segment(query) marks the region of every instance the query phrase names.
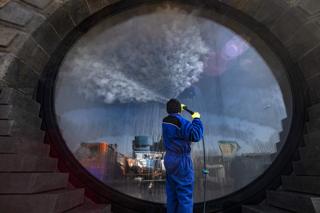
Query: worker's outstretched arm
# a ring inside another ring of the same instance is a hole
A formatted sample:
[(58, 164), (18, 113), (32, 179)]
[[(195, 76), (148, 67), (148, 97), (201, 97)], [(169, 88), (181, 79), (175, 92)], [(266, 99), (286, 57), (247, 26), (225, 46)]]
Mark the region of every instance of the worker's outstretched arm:
[[(193, 119), (192, 122), (186, 120), (184, 124), (182, 125), (181, 130), (182, 137), (186, 140), (194, 142), (197, 142), (201, 140), (203, 136), (203, 125), (200, 119), (197, 117)], [(200, 117), (200, 115), (198, 116)]]

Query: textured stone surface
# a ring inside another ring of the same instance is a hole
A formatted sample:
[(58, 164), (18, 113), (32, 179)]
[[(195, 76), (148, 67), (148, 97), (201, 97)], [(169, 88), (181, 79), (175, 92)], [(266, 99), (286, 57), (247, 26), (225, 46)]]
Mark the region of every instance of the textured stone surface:
[(7, 136), (11, 135), (12, 128), (14, 124), (14, 121), (10, 120), (0, 120), (0, 136)]
[(40, 106), (39, 105), (37, 102), (31, 99), (27, 96), (26, 96), (22, 93), (12, 88), (0, 88), (0, 104), (7, 104), (15, 106), (13, 107), (18, 107), (19, 109), (23, 109), (24, 111), (34, 115), (37, 116), (39, 113)]
[(266, 1), (263, 1), (262, 6), (259, 8), (254, 16), (255, 20), (256, 19), (267, 26), (272, 26), (276, 20), (278, 20), (281, 15), (288, 9), (288, 5), (284, 1), (274, 0), (270, 0)]
[(67, 187), (68, 179), (68, 173), (0, 173), (0, 193), (14, 193), (18, 194), (33, 193), (37, 193), (45, 191), (60, 189)]
[[(303, 147), (299, 148), (299, 151), (300, 157), (302, 160), (311, 159), (311, 160), (314, 159), (320, 159), (320, 154), (319, 156), (320, 150), (320, 146), (317, 146), (313, 147)], [(295, 162), (295, 164), (300, 164), (299, 162)]]
[(32, 120), (28, 120), (30, 121), (23, 119), (17, 119), (19, 120), (15, 120), (13, 125), (11, 127), (10, 131), (10, 135), (13, 136), (17, 137), (24, 138), (34, 141), (43, 141), (43, 138), (44, 132), (40, 131), (40, 127), (41, 127), (38, 122), (38, 120), (34, 121)]
[(308, 111), (310, 119), (320, 119), (320, 104), (316, 104), (312, 106), (313, 107), (308, 108)]
[(61, 40), (50, 24), (47, 22), (46, 22), (42, 24), (32, 35), (35, 41), (45, 50), (48, 55), (52, 54), (55, 49), (58, 45)]
[(67, 210), (71, 209), (83, 203), (84, 199), (84, 189), (71, 189), (69, 190), (60, 190), (38, 194), (28, 195), (0, 195), (0, 212), (20, 213), (25, 211), (26, 206), (28, 206), (28, 212), (44, 213), (63, 212)]
[(39, 77), (40, 76), (36, 73), (29, 67), (21, 61), (19, 59), (15, 59), (11, 63), (7, 73), (5, 74), (4, 79), (8, 84), (9, 86), (14, 88), (18, 88), (23, 91), (23, 88), (34, 88), (37, 84)]
[(52, 0), (23, 0), (23, 1), (32, 5), (41, 9), (45, 8)]
[(0, 51), (0, 79), (3, 79), (4, 75), (5, 76), (8, 69), (10, 65), (14, 59), (10, 54), (6, 53), (1, 53)]
[(318, 119), (313, 119), (308, 122), (307, 125), (308, 132), (319, 131), (320, 129), (320, 118)]
[(270, 205), (285, 209), (296, 212), (302, 212), (315, 213), (320, 211), (319, 205), (320, 201), (320, 198), (314, 195), (301, 194), (292, 192), (276, 191), (271, 191), (267, 192), (267, 201)]
[(290, 53), (293, 59), (298, 60), (309, 52), (316, 47), (320, 45), (320, 23), (315, 22), (311, 22), (304, 25), (300, 28), (298, 29), (294, 35), (285, 45), (287, 46)]
[(69, 12), (74, 23), (77, 25), (86, 18), (90, 15), (89, 9), (85, 0), (68, 0), (64, 5), (65, 9)]
[(65, 9), (61, 7), (62, 8), (57, 9), (53, 15), (49, 17), (48, 21), (50, 22), (56, 31), (60, 36), (62, 38), (64, 38), (68, 32), (69, 33), (74, 27), (74, 24), (71, 19), (70, 16)]
[(260, 7), (263, 1), (264, 0), (223, 0), (220, 2), (222, 2), (235, 8), (238, 9), (251, 16), (253, 16), (255, 15), (257, 11)]
[(316, 194), (320, 194), (320, 177), (312, 176), (283, 176), (282, 179), (282, 186), (284, 190), (301, 192), (306, 193)]
[(111, 205), (100, 205), (92, 204), (87, 202), (83, 205), (72, 210), (68, 211), (68, 213), (111, 213)]
[(315, 132), (311, 132), (306, 135), (305, 136), (305, 142), (307, 147), (310, 146), (320, 146), (320, 142), (319, 144), (320, 138), (320, 131), (313, 131)]
[(269, 206), (265, 204), (262, 204), (258, 205), (251, 205), (253, 206), (248, 205), (242, 206), (242, 213), (290, 213), (287, 211), (283, 210), (270, 206)]
[(27, 31), (25, 32), (31, 33), (35, 31), (46, 19), (46, 17), (40, 14), (37, 14), (35, 12), (32, 18), (24, 28)]
[(314, 49), (299, 61), (299, 65), (306, 79), (309, 79), (318, 75), (320, 75), (320, 68), (319, 70), (320, 64), (320, 46)]
[(94, 13), (107, 6), (114, 3), (121, 1), (122, 0), (86, 0), (88, 4), (90, 12), (90, 13)]
[(10, 28), (0, 26), (0, 47), (6, 47), (10, 45), (10, 44), (17, 35), (18, 33), (18, 31)]
[(37, 142), (30, 142), (32, 141), (26, 142), (18, 141), (13, 137), (0, 137), (0, 153), (3, 154), (16, 154), (27, 155), (40, 156), (47, 157), (49, 156), (50, 146), (47, 144), (45, 144)]
[(300, 2), (299, 7), (303, 8), (306, 11), (310, 14), (312, 15), (318, 12), (320, 12), (320, 7), (319, 0), (303, 0), (301, 1)]
[(272, 27), (271, 29), (274, 34), (283, 42), (287, 42), (296, 32), (307, 20), (307, 19), (304, 12), (296, 8), (292, 8), (288, 10), (287, 10)]
[(309, 87), (310, 91), (311, 102), (312, 104), (319, 103), (320, 101), (320, 75), (318, 75), (312, 78), (307, 80), (307, 83)]
[(10, 1), (10, 2), (0, 9), (0, 19), (17, 25), (23, 26), (27, 24), (31, 19), (33, 15), (31, 11), (19, 4), (13, 1)]
[(1, 89), (0, 98), (0, 104), (10, 104), (16, 109), (14, 113), (9, 115), (15, 117), (15, 121), (9, 120), (0, 120), (0, 124), (2, 125), (2, 129), (0, 129), (1, 135), (12, 135), (17, 137), (21, 137), (27, 140), (33, 141), (37, 141), (42, 142), (44, 133), (40, 129), (40, 125), (41, 121), (38, 117), (39, 109), (39, 105), (34, 101), (24, 94), (12, 89), (11, 90), (5, 89)]
[(34, 126), (36, 130), (37, 129), (40, 129), (41, 124), (41, 120), (37, 115), (26, 111), (22, 108), (12, 105), (0, 105), (0, 119), (5, 120), (3, 119), (11, 120), (15, 120), (16, 122), (16, 124), (27, 126)]
[(64, 1), (60, 0), (54, 0), (43, 10), (41, 11), (48, 17), (52, 14), (63, 5)]
[(10, 0), (0, 0), (0, 8), (5, 6)]
[(56, 171), (57, 169), (57, 159), (52, 158), (35, 156), (27, 155), (4, 154), (1, 154), (0, 157), (0, 171), (3, 172), (49, 172)]
[[(316, 151), (312, 151), (312, 149), (308, 150), (304, 150), (304, 154), (305, 153), (302, 157), (304, 158), (300, 161), (296, 162), (294, 162), (293, 166), (294, 170), (294, 174), (298, 175), (302, 175), (306, 176), (313, 175), (319, 176), (320, 174), (320, 160), (319, 156), (315, 152), (319, 153), (319, 147), (314, 150)], [(312, 153), (315, 155), (313, 156), (309, 155), (307, 153)]]
[(32, 68), (35, 72), (40, 73), (41, 73), (44, 67), (48, 61), (49, 57), (45, 51), (36, 43), (33, 38), (25, 34), (21, 35), (19, 35), (15, 40), (14, 44), (15, 48), (11, 48), (12, 53), (16, 55), (16, 57), (23, 61), (25, 64)]

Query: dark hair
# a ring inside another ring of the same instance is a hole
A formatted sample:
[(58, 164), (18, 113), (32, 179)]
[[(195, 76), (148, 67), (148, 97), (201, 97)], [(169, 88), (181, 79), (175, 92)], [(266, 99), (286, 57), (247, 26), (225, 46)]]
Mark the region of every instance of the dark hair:
[(179, 101), (176, 99), (170, 99), (167, 103), (167, 113), (169, 114), (176, 113), (180, 113), (181, 111), (181, 105), (180, 101)]

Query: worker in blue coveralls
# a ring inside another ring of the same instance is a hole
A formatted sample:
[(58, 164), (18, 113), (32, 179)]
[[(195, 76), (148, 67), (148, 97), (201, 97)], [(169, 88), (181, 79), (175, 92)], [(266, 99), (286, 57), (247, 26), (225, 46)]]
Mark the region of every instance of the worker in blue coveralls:
[(167, 213), (193, 213), (193, 196), (194, 178), (193, 163), (190, 155), (191, 149), (191, 143), (200, 141), (203, 136), (203, 125), (200, 119), (200, 114), (196, 112), (192, 114), (192, 123), (180, 115), (185, 106), (175, 99), (172, 99), (167, 102), (167, 112), (169, 115), (163, 119), (162, 127), (164, 144), (166, 152), (164, 159), (164, 163), (166, 170), (166, 183), (167, 205)]

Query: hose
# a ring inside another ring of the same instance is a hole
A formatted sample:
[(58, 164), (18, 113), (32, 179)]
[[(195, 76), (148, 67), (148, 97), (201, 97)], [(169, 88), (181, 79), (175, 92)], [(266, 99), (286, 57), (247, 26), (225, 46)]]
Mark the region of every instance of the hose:
[[(207, 176), (209, 173), (208, 168), (207, 170), (206, 157), (206, 153), (205, 142), (204, 137), (202, 137), (203, 153), (203, 166), (202, 173), (204, 178), (203, 185), (204, 189), (203, 190), (203, 213), (206, 213), (206, 190), (207, 180)], [(185, 106), (184, 109), (186, 111), (192, 115), (194, 113), (193, 111), (189, 109)]]
[(203, 192), (203, 213), (206, 213), (206, 190), (207, 180), (207, 176), (209, 173), (209, 172), (206, 165), (206, 153), (205, 142), (204, 137), (202, 137), (203, 151), (203, 166), (202, 173), (204, 177), (203, 186), (204, 187)]

